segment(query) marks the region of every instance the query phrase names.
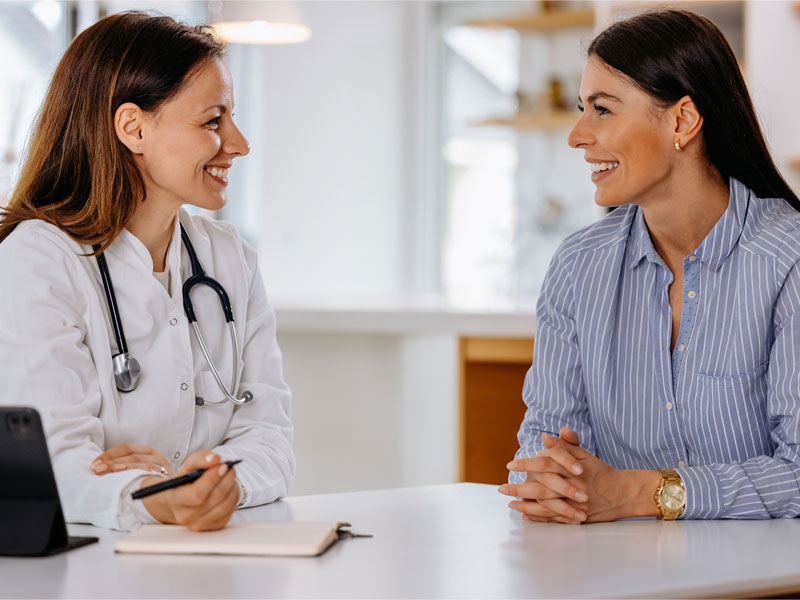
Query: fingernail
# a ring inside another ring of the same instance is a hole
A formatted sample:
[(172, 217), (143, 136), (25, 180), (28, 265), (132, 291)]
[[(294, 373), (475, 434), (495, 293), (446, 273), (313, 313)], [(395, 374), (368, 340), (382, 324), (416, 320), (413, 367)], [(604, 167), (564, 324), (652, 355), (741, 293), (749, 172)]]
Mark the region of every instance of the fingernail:
[(90, 467), (94, 468), (95, 466), (101, 462), (99, 458), (95, 458), (90, 464)]
[(588, 499), (588, 495), (585, 493), (580, 491), (575, 494), (576, 501), (577, 500), (580, 502), (586, 502)]
[(516, 461), (512, 461), (507, 464), (507, 469), (512, 470), (516, 468), (517, 466), (517, 465)]
[(507, 495), (509, 491), (509, 489), (507, 485), (501, 485), (498, 489), (498, 491), (499, 493)]
[(107, 469), (108, 471), (108, 466), (105, 464), (101, 464), (94, 470), (99, 474), (105, 472)]
[(114, 470), (117, 471), (125, 470), (126, 469), (126, 465), (122, 464), (116, 464), (112, 466)]
[(214, 456), (211, 452), (204, 457), (205, 462), (209, 463), (213, 461), (214, 457)]
[(572, 472), (576, 474), (581, 474), (583, 470), (583, 469), (578, 463), (572, 465), (571, 470)]
[(542, 437), (547, 437), (552, 439), (554, 437), (547, 433), (542, 433)]
[(220, 475), (224, 475), (228, 469), (228, 468), (227, 464), (222, 464), (218, 469), (218, 474)]
[(576, 511), (575, 513), (575, 517), (578, 521), (582, 521), (586, 519), (586, 514), (580, 511)]

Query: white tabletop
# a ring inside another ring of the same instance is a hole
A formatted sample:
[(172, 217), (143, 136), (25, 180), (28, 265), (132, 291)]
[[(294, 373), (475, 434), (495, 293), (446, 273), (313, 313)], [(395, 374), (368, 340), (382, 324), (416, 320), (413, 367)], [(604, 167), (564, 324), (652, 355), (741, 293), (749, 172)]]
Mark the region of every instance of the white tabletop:
[(234, 518), (250, 521), (317, 520), (352, 522), (354, 531), (374, 534), (375, 538), (343, 540), (319, 558), (115, 555), (114, 540), (122, 534), (86, 526), (70, 526), (72, 535), (99, 535), (100, 543), (45, 559), (0, 558), (0, 597), (118, 598), (122, 597), (235, 598), (271, 597), (406, 598), (616, 597), (740, 595), (800, 590), (800, 520), (664, 522), (650, 519), (576, 526), (520, 522), (506, 507), (507, 501), (494, 487), (474, 484), (447, 485), (290, 498), (267, 506), (241, 511)]

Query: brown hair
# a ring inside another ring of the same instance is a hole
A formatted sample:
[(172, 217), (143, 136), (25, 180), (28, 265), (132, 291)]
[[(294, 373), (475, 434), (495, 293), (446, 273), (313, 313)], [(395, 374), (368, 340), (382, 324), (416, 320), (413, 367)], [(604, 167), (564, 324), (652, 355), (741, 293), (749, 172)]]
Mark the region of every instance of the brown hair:
[(59, 227), (79, 243), (101, 246), (104, 251), (122, 230), (145, 195), (144, 182), (130, 152), (116, 136), (113, 123), (116, 110), (123, 103), (131, 101), (147, 112), (156, 110), (179, 90), (187, 77), (208, 60), (222, 56), (224, 48), (205, 28), (187, 26), (165, 16), (152, 16), (136, 11), (106, 17), (80, 34), (69, 46), (56, 69), (34, 130), (20, 176), (9, 203), (0, 216), (0, 243), (4, 240), (21, 221), (40, 219)]

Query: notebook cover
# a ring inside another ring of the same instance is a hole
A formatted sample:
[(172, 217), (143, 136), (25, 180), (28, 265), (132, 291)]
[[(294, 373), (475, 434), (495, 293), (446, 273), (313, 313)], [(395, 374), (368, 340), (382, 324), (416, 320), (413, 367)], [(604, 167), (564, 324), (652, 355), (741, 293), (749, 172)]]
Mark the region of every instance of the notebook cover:
[(148, 524), (131, 533), (119, 538), (114, 551), (122, 553), (189, 554), (289, 556), (315, 556), (320, 554), (338, 539), (338, 529), (345, 523), (331, 522), (277, 522), (273, 523), (242, 523), (232, 524), (221, 530), (205, 532), (193, 532), (182, 526), (176, 525)]

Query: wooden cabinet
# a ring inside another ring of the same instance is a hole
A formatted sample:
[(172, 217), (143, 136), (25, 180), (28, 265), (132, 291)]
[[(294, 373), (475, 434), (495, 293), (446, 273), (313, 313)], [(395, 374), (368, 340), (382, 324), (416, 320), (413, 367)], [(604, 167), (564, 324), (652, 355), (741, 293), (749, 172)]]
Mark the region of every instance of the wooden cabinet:
[(523, 382), (533, 356), (533, 340), (529, 338), (488, 338), (466, 337), (460, 339), (459, 357), (460, 429), (459, 470), (460, 480), (479, 483), (499, 484), (507, 480), (508, 472), (505, 466), (513, 457), (518, 447), (516, 435), (525, 413), (525, 406), (522, 399)]

